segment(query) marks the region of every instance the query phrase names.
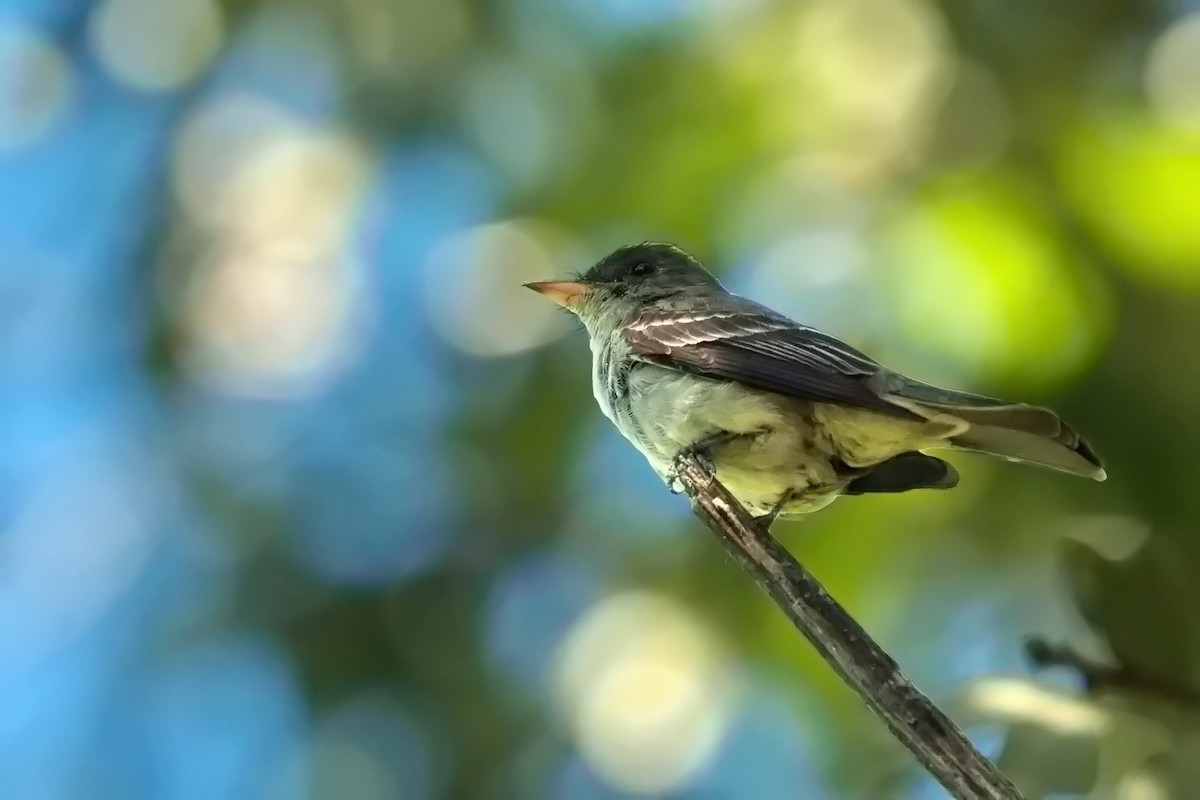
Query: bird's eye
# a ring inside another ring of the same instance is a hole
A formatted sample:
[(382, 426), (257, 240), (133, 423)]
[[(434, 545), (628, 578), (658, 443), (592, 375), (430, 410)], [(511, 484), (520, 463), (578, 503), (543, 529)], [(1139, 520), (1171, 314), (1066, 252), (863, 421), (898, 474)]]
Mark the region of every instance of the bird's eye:
[(633, 276), (639, 277), (648, 275), (653, 271), (653, 267), (650, 263), (644, 262), (640, 262), (633, 266), (630, 273)]

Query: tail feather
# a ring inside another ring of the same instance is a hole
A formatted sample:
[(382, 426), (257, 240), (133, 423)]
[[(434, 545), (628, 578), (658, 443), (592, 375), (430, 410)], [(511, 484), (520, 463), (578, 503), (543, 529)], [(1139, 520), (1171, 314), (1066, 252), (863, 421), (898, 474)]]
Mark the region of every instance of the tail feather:
[(1073, 448), (1060, 442), (1019, 430), (990, 426), (973, 426), (969, 431), (950, 440), (955, 447), (983, 452), (1011, 460), (1026, 462), (1100, 481), (1106, 480), (1107, 475), (1101, 463), (1085, 442), (1080, 442)]
[(1090, 445), (1052, 411), (1041, 407), (1003, 401), (978, 395), (950, 391), (909, 380), (900, 391), (893, 392), (890, 399), (922, 415), (947, 415), (968, 424), (966, 430), (951, 437), (948, 442), (955, 447), (982, 452), (1012, 460), (1025, 462), (1101, 481), (1107, 477), (1100, 459)]

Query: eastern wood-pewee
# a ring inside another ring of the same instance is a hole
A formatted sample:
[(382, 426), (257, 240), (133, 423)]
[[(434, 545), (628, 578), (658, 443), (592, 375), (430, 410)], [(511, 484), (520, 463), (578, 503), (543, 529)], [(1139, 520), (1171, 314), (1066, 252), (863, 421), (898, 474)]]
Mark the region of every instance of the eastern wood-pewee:
[(696, 259), (671, 244), (645, 243), (616, 249), (577, 280), (526, 284), (577, 314), (589, 333), (593, 358), (593, 390), (601, 409), (670, 484), (673, 461), (689, 449), (707, 456), (718, 478), (751, 513), (767, 519), (816, 511), (843, 494), (892, 493), (924, 488), (945, 489), (957, 485), (959, 475), (949, 463), (921, 451), (937, 448), (975, 450), (1102, 481), (1106, 476), (1099, 459), (1085, 441), (1049, 409), (939, 388), (893, 372), (840, 341), (727, 291)]

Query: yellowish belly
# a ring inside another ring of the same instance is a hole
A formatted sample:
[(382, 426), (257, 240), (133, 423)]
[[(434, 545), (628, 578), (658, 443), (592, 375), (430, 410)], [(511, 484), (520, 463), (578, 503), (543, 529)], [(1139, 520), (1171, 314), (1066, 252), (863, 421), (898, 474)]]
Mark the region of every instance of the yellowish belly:
[(792, 495), (782, 514), (807, 514), (831, 503), (846, 487), (851, 477), (838, 470), (844, 465), (855, 468), (870, 467), (904, 452), (921, 449), (936, 443), (943, 426), (925, 421), (911, 421), (866, 410), (810, 402), (749, 388), (735, 383), (708, 381), (674, 372), (647, 370), (636, 377), (630, 388), (636, 395), (636, 419), (614, 415), (619, 428), (639, 447), (660, 475), (665, 475), (676, 452), (722, 430), (748, 435), (717, 447), (712, 455), (718, 478), (754, 516), (770, 512), (787, 492)]

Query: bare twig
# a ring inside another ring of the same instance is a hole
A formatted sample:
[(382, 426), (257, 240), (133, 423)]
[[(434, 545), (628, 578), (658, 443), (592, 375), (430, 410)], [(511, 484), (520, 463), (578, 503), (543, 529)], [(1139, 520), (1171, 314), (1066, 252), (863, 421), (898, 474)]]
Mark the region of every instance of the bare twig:
[(972, 746), (960, 729), (909, 681), (895, 662), (825, 590), (815, 577), (797, 562), (765, 529), (761, 528), (720, 482), (710, 475), (699, 458), (688, 454), (677, 461), (679, 476), (698, 516), (722, 541), (728, 550), (765, 590), (829, 664), (953, 797), (963, 800), (1020, 800), (1022, 795), (998, 769)]

